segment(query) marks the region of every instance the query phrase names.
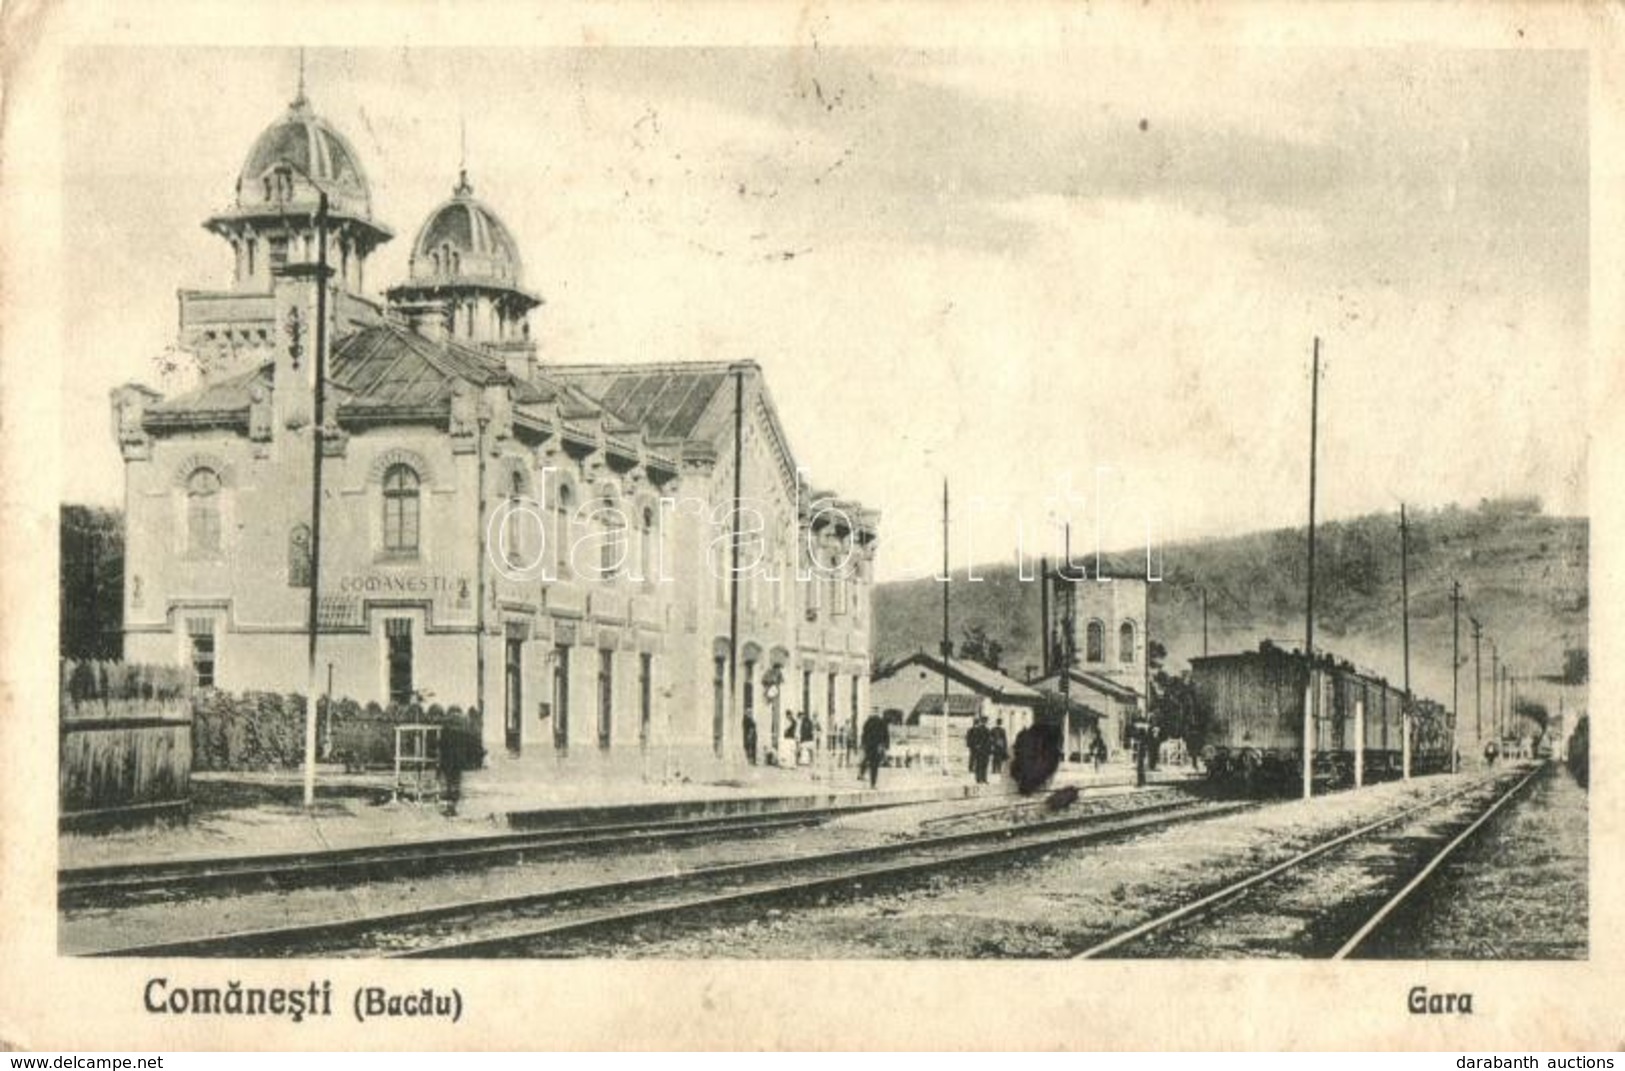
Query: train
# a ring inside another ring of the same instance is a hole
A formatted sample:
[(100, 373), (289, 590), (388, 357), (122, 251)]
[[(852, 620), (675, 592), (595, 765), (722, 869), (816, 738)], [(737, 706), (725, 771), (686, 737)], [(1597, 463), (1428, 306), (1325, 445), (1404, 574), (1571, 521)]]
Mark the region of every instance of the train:
[[(1393, 779), (1404, 773), (1402, 717), (1406, 693), (1379, 677), (1325, 654), (1309, 658), (1266, 641), (1255, 651), (1192, 658), (1191, 675), (1201, 740), (1199, 752), (1210, 778), (1258, 791), (1302, 785), (1304, 708), (1312, 680), (1319, 694), (1314, 706), (1312, 770), (1317, 783), (1353, 784), (1358, 762), (1361, 781)], [(1416, 774), (1446, 773), (1452, 768), (1453, 714), (1436, 701), (1412, 697), (1411, 773)]]
[(1589, 788), (1589, 716), (1581, 715), (1569, 739), (1567, 747), (1567, 762), (1570, 772), (1582, 786)]

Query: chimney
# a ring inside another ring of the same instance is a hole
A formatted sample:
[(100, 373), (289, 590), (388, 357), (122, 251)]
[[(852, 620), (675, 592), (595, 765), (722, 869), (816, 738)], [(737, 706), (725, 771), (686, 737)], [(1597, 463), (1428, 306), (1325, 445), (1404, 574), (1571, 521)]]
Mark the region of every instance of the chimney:
[(448, 309), (445, 303), (440, 301), (425, 300), (416, 302), (402, 303), (396, 306), (397, 311), (406, 318), (409, 328), (421, 337), (436, 343), (444, 343), (448, 337)]
[(529, 341), (500, 344), (497, 348), (501, 353), (507, 371), (516, 381), (525, 382), (533, 378), (537, 365), (535, 345)]

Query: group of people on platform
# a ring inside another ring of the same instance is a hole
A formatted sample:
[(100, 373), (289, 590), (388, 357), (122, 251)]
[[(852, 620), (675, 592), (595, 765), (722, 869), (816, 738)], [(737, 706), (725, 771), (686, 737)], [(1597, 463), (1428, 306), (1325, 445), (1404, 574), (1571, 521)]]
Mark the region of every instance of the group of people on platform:
[[(857, 759), (859, 779), (867, 778), (872, 788), (877, 786), (880, 767), (899, 762), (892, 754), (891, 726), (881, 712), (870, 713), (854, 737), (848, 725), (838, 724), (829, 736), (818, 718), (805, 712), (788, 711), (782, 718), (779, 739), (768, 745), (763, 759), (758, 725), (752, 713), (744, 714), (742, 740), (747, 759), (754, 766), (760, 759), (771, 765), (802, 767), (817, 765), (826, 747), (830, 749), (828, 760), (843, 767)], [(969, 771), (978, 785), (1002, 776), (1008, 763), (1010, 776), (1024, 794), (1039, 790), (1053, 777), (1065, 753), (1061, 726), (1038, 723), (1022, 728), (1012, 742), (1001, 718), (990, 724), (986, 715), (976, 715), (964, 737)], [(1073, 760), (1089, 763), (1098, 774), (1109, 757), (1109, 749), (1098, 727), (1080, 750), (1074, 748)], [(1136, 741), (1136, 752), (1153, 752), (1158, 741)], [(1157, 759), (1148, 757), (1150, 767), (1155, 768)]]
[(990, 766), (993, 774), (997, 777), (1010, 757), (1010, 744), (1001, 718), (994, 727), (989, 727), (985, 716), (977, 715), (966, 735), (965, 741), (969, 754), (969, 767), (978, 785), (987, 783)]
[[(753, 714), (747, 711), (743, 718), (741, 739), (747, 760), (753, 766), (761, 759), (771, 765), (790, 766), (809, 766), (815, 762), (822, 746), (826, 743), (824, 728), (817, 717), (804, 712), (787, 711), (783, 717), (783, 729), (779, 739), (766, 748), (765, 757), (762, 753), (759, 728)], [(847, 733), (845, 726), (837, 726), (834, 736), (828, 742), (845, 766), (848, 748)]]

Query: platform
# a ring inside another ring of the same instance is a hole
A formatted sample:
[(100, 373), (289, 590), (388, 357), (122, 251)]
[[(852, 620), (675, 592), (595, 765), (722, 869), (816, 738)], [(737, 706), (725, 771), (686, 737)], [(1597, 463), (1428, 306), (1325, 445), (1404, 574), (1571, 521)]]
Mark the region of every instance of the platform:
[[(317, 806), (308, 810), (301, 805), (302, 779), (299, 770), (253, 773), (201, 773), (194, 776), (195, 806), (190, 819), (94, 834), (65, 834), (59, 838), (59, 865), (64, 867), (387, 844), (489, 834), (498, 829), (578, 828), (587, 825), (778, 813), (814, 809), (843, 810), (1013, 795), (1015, 785), (1007, 777), (977, 786), (968, 771), (885, 769), (875, 790), (859, 780), (855, 766), (783, 768), (743, 766), (715, 779), (658, 778), (633, 767), (541, 764), (500, 760), (465, 776), (462, 799), (454, 816), (444, 815), (437, 805), (393, 801), (393, 774), (347, 774), (333, 767), (319, 768)], [(1086, 767), (1062, 769), (1052, 787), (1075, 785), (1086, 792), (1120, 790), (1134, 785), (1134, 770), (1126, 764), (1109, 764), (1098, 773)], [(1186, 779), (1188, 771), (1157, 771), (1152, 783)]]

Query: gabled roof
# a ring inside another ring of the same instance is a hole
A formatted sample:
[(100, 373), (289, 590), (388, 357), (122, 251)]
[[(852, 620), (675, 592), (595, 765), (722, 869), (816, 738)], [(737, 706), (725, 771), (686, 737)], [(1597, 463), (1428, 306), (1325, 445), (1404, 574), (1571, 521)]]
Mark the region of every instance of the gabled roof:
[[(1004, 701), (1023, 703), (1036, 703), (1041, 696), (1036, 690), (980, 663), (968, 659), (950, 658), (947, 667), (948, 676), (966, 687), (983, 695)], [(918, 652), (875, 675), (874, 681), (890, 679), (906, 667), (922, 667), (939, 676), (943, 671), (943, 661), (939, 656)]]
[(678, 440), (693, 437), (719, 389), (727, 382), (730, 366), (723, 362), (667, 363), (644, 365), (560, 365), (550, 367), (548, 372), (586, 392), (627, 422), (642, 427), (649, 438), (656, 440)]
[(335, 348), (329, 361), (329, 380), (346, 393), (345, 404), (360, 407), (435, 409), (448, 404), (460, 380), (480, 386), (509, 379), (506, 368), (499, 360), (473, 348), (454, 343), (438, 343), (394, 324), (385, 323), (366, 328), (343, 339)]
[(170, 398), (156, 402), (147, 409), (147, 420), (161, 424), (168, 418), (230, 416), (246, 412), (252, 401), (252, 391), (257, 385), (269, 391), (272, 381), (272, 364), (268, 362), (262, 365)]
[(920, 696), (910, 711), (910, 721), (916, 721), (920, 715), (940, 716), (945, 702), (950, 717), (969, 717), (980, 713), (983, 699), (979, 696), (962, 693), (950, 693), (946, 696), (940, 693), (928, 693)]
[[(1074, 667), (1069, 674), (1071, 684), (1085, 688), (1098, 694), (1105, 695), (1121, 701), (1137, 701), (1141, 696), (1141, 692), (1133, 687), (1121, 684), (1103, 675), (1082, 670)], [(1060, 673), (1056, 672), (1033, 682), (1033, 686), (1048, 691), (1059, 691)]]

